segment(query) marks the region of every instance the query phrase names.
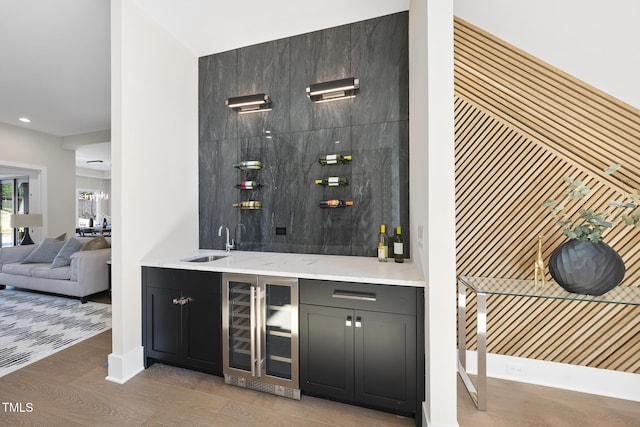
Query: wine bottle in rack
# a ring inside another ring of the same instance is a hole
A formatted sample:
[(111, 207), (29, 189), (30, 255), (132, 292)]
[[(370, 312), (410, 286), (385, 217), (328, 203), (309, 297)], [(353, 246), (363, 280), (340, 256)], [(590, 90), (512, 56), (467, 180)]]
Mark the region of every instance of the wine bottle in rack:
[(331, 200), (320, 201), (320, 207), (325, 208), (343, 208), (349, 206), (353, 206), (354, 202), (349, 200), (331, 199)]
[(321, 179), (317, 179), (315, 180), (315, 184), (326, 186), (344, 186), (348, 185), (348, 179), (345, 177), (339, 177), (335, 176), (337, 177), (330, 177)]
[(329, 165), (339, 165), (347, 163), (351, 161), (353, 156), (349, 155), (330, 154), (332, 155), (327, 155), (323, 156), (318, 160), (320, 164), (324, 166)]
[(257, 189), (261, 187), (261, 184), (256, 181), (242, 181), (241, 183), (236, 185), (235, 187), (241, 190), (253, 190)]
[(240, 208), (246, 210), (256, 210), (261, 209), (261, 202), (259, 201), (243, 201), (239, 203), (233, 203), (232, 207), (236, 208)]
[(237, 168), (241, 170), (258, 170), (262, 168), (262, 165), (260, 161), (241, 161), (241, 162), (233, 164), (233, 167)]

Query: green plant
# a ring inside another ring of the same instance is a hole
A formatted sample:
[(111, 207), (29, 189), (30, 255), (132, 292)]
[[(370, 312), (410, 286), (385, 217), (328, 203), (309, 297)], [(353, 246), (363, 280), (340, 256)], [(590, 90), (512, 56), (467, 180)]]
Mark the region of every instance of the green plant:
[[(573, 200), (581, 200), (593, 191), (581, 181), (565, 177), (567, 188), (564, 201), (559, 203), (552, 199), (545, 202), (541, 206), (549, 208), (552, 216), (561, 218), (556, 224), (563, 228), (563, 232), (571, 239), (584, 240), (595, 242), (601, 241), (604, 234), (618, 224), (622, 223), (631, 226), (640, 227), (640, 212), (636, 211), (640, 197), (640, 191), (636, 190), (626, 195), (627, 201), (610, 200), (608, 207), (602, 210), (588, 209), (582, 208), (577, 211), (577, 218), (569, 218), (567, 214), (562, 213), (568, 203)], [(604, 170), (605, 173), (611, 175), (621, 168), (620, 164), (615, 164)]]

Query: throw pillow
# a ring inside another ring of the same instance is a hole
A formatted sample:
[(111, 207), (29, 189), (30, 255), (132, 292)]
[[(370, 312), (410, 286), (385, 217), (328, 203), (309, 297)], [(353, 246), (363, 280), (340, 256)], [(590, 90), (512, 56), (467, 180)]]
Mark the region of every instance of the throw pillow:
[(61, 241), (65, 241), (66, 237), (66, 232), (54, 238), (56, 240)]
[(66, 241), (54, 259), (51, 266), (52, 268), (56, 268), (64, 266), (67, 266), (71, 264), (71, 255), (76, 252), (80, 251), (83, 245), (83, 243), (78, 240), (74, 238), (72, 238)]
[(47, 238), (36, 247), (22, 262), (23, 264), (32, 263), (51, 263), (54, 259), (64, 244), (64, 241), (60, 241), (53, 238)]
[(102, 236), (97, 236), (84, 244), (81, 250), (83, 251), (110, 248), (110, 245), (108, 241)]

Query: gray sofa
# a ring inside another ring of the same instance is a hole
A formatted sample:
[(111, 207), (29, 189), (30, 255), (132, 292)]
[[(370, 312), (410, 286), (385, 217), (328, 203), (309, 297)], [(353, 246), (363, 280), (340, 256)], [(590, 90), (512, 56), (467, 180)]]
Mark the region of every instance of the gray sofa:
[[(107, 262), (111, 256), (111, 248), (78, 251), (70, 255), (70, 265), (53, 268), (51, 263), (35, 263), (23, 264), (22, 261), (39, 245), (28, 245), (0, 248), (0, 285), (64, 295), (80, 298), (81, 303), (85, 303), (87, 296), (109, 289)], [(90, 241), (90, 237), (74, 237), (84, 243)]]

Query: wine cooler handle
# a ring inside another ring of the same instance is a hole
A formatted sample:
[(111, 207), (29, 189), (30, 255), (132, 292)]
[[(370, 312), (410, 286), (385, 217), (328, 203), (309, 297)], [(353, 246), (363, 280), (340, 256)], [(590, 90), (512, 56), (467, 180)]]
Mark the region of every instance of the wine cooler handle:
[(251, 361), (251, 375), (255, 377), (255, 373), (256, 347), (255, 335), (256, 325), (256, 300), (255, 296), (256, 292), (255, 287), (252, 285), (250, 289), (250, 327), (251, 355), (250, 353)]
[(346, 321), (345, 323), (347, 327), (351, 327), (352, 325), (352, 316), (347, 316)]
[(256, 305), (259, 309), (256, 315), (257, 322), (256, 329), (257, 335), (256, 339), (257, 361), (256, 360), (257, 368), (257, 374), (258, 378), (261, 378), (261, 374), (262, 356), (263, 353), (261, 341), (262, 329), (262, 312), (263, 312), (261, 296), (261, 289), (259, 285), (256, 288), (257, 295), (256, 296)]
[(356, 300), (365, 301), (376, 301), (376, 294), (372, 293), (368, 293), (352, 292), (345, 291), (335, 290), (332, 295), (333, 298), (344, 299)]
[(362, 326), (362, 320), (360, 316), (358, 316), (357, 318), (356, 316), (355, 327), (357, 328), (361, 328)]

